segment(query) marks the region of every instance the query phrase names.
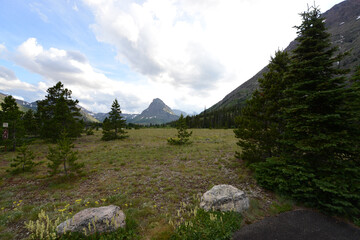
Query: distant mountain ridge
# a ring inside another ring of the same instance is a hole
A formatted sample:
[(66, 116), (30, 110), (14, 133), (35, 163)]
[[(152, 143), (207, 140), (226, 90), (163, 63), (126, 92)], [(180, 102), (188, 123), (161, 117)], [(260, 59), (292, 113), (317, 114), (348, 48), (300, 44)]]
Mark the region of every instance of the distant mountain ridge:
[[(169, 107), (160, 99), (156, 97), (152, 102), (147, 109), (146, 109), (140, 114), (129, 114), (123, 113), (121, 114), (128, 123), (132, 123), (144, 125), (155, 124), (162, 124), (177, 120), (182, 113), (185, 117), (187, 115), (184, 111), (178, 110), (173, 110)], [(107, 116), (108, 118), (108, 113), (94, 113), (90, 111), (79, 105), (80, 111), (84, 121), (89, 122), (102, 122)], [(37, 102), (30, 103), (22, 100), (16, 99), (16, 101), (21, 111), (25, 112), (31, 109), (35, 111), (37, 110)], [(3, 100), (7, 95), (0, 92), (0, 104)], [(1, 111), (1, 105), (0, 108)]]
[[(151, 103), (147, 109), (143, 110), (141, 114), (131, 114), (121, 113), (121, 116), (123, 116), (127, 123), (139, 124), (140, 125), (160, 124), (164, 124), (173, 121), (177, 120), (182, 113), (184, 116), (188, 116), (186, 112), (179, 110), (173, 110), (168, 106), (159, 98), (155, 98)], [(107, 117), (109, 116), (108, 113), (96, 113), (92, 115), (101, 122)]]
[[(339, 67), (354, 70), (356, 66), (360, 66), (360, 0), (347, 0), (336, 5), (321, 15), (326, 19), (326, 24), (328, 31), (332, 35), (331, 39), (334, 44), (338, 45), (341, 52), (345, 52), (351, 50), (350, 54), (345, 57), (339, 64)], [(214, 111), (224, 109), (229, 109), (245, 105), (246, 100), (251, 97), (254, 90), (259, 87), (258, 80), (267, 70), (266, 65), (265, 67), (248, 80), (228, 94), (220, 101), (208, 109), (207, 110), (208, 113)], [(289, 52), (295, 49), (297, 43), (294, 39), (285, 50)]]

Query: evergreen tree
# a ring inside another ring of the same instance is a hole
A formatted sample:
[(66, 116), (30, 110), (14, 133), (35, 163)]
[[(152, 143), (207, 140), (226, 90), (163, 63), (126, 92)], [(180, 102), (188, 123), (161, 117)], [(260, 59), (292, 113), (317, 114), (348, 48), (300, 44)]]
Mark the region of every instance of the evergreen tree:
[(11, 169), (12, 167), (13, 169), (9, 171), (15, 174), (20, 172), (31, 171), (34, 166), (39, 165), (33, 161), (35, 157), (33, 152), (31, 150), (30, 151), (26, 145), (24, 145), (18, 148), (19, 154), (13, 159), (11, 164), (10, 165)]
[(62, 83), (58, 82), (55, 86), (50, 88), (47, 90), (48, 94), (45, 99), (37, 102), (38, 105), (37, 118), (39, 122), (40, 136), (44, 138), (49, 138), (55, 141), (60, 135), (64, 131), (68, 133), (70, 137), (79, 137), (83, 128), (83, 123), (80, 117), (80, 110), (77, 106), (79, 100), (72, 100), (71, 97), (72, 91), (65, 88)]
[(105, 118), (104, 122), (103, 123), (103, 135), (102, 140), (107, 141), (117, 139), (123, 139), (129, 136), (126, 135), (127, 132), (124, 130), (126, 127), (126, 122), (121, 115), (120, 105), (119, 104), (117, 100), (118, 99), (114, 99), (111, 109), (109, 113), (109, 118)]
[(24, 114), (23, 119), (24, 126), (25, 130), (25, 133), (28, 135), (34, 135), (38, 134), (38, 129), (36, 120), (34, 112), (32, 109), (30, 109)]
[(336, 68), (336, 62), (340, 60), (343, 55), (336, 55), (337, 48), (331, 45), (330, 34), (326, 32), (324, 21), (318, 8), (313, 7), (301, 14), (303, 20), (301, 25), (297, 27), (298, 32), (298, 45), (292, 55), (289, 73), (286, 79), (287, 88), (284, 93), (285, 97), (282, 101), (281, 116), (284, 122), (284, 133), (280, 140), (281, 146), (281, 152), (279, 156), (270, 158), (264, 163), (259, 164), (257, 170), (257, 178), (262, 185), (288, 195), (309, 205), (318, 207), (325, 211), (338, 214), (344, 214), (350, 216), (360, 215), (360, 171), (358, 151), (357, 146), (349, 133), (354, 130), (353, 127), (351, 113), (346, 105), (346, 99), (349, 89), (345, 87), (344, 71)]
[(278, 115), (280, 107), (279, 101), (283, 96), (283, 91), (285, 88), (284, 77), (288, 70), (289, 66), (289, 57), (287, 53), (279, 51), (275, 53), (275, 57), (271, 59), (268, 70), (259, 81), (260, 86), (259, 89), (254, 92), (252, 98), (247, 101), (247, 105), (242, 109), (241, 114), (237, 119), (238, 128), (234, 131), (235, 135), (239, 140), (236, 144), (241, 147), (242, 151), (236, 153), (237, 158), (243, 159), (249, 164), (262, 161), (269, 157), (275, 156), (279, 149), (277, 142), (283, 129), (283, 124), (281, 119)]
[(77, 158), (77, 153), (72, 150), (74, 146), (71, 142), (70, 138), (68, 138), (66, 133), (62, 132), (57, 142), (57, 146), (53, 148), (49, 146), (49, 153), (47, 157), (50, 162), (47, 167), (51, 170), (49, 172), (51, 176), (55, 175), (60, 171), (59, 168), (62, 164), (64, 172), (66, 176), (71, 173), (73, 172), (80, 173), (80, 169), (85, 165), (83, 164), (76, 163)]
[(176, 127), (178, 132), (177, 134), (177, 138), (171, 138), (167, 139), (168, 143), (174, 145), (181, 145), (188, 144), (190, 143), (189, 138), (192, 134), (192, 131), (190, 132), (187, 131), (186, 119), (184, 118), (182, 114), (181, 115), (177, 122), (177, 127)]
[(8, 130), (9, 132), (8, 139), (2, 142), (7, 146), (8, 149), (11, 145), (12, 146), (12, 150), (15, 151), (17, 145), (21, 145), (22, 140), (24, 136), (24, 127), (23, 122), (21, 118), (23, 114), (24, 113), (20, 111), (15, 99), (11, 96), (11, 95), (4, 98), (4, 102), (1, 103), (1, 107), (2, 109), (1, 113), (2, 123), (7, 122), (8, 124)]

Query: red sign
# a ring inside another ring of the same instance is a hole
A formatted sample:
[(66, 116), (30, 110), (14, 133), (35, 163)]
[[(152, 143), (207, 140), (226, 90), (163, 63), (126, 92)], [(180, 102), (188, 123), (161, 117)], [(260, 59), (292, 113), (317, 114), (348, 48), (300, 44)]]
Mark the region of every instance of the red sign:
[(4, 129), (2, 136), (2, 137), (4, 140), (8, 139), (8, 129)]

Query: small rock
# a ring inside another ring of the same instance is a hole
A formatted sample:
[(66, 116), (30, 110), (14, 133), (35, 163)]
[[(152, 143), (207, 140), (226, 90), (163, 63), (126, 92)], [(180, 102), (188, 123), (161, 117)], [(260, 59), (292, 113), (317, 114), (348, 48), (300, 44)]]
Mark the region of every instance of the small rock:
[(200, 207), (206, 210), (211, 210), (230, 211), (243, 212), (249, 208), (249, 200), (244, 192), (230, 185), (216, 185), (210, 190), (203, 194), (202, 199), (201, 197)]
[(81, 211), (76, 214), (70, 219), (62, 223), (57, 226), (57, 233), (62, 234), (66, 232), (79, 232), (83, 233), (87, 235), (92, 234), (96, 232), (109, 232), (117, 230), (120, 227), (125, 227), (125, 215), (121, 209), (117, 206), (112, 205), (96, 208), (91, 208), (85, 209)]

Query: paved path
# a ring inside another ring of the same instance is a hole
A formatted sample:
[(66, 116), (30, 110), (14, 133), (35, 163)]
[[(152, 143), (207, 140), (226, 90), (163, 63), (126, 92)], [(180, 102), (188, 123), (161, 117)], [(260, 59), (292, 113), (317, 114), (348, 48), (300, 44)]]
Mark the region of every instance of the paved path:
[(277, 216), (266, 218), (263, 220), (253, 224), (245, 226), (234, 234), (233, 240), (360, 240), (360, 229), (338, 220), (310, 210), (298, 210), (280, 214)]

